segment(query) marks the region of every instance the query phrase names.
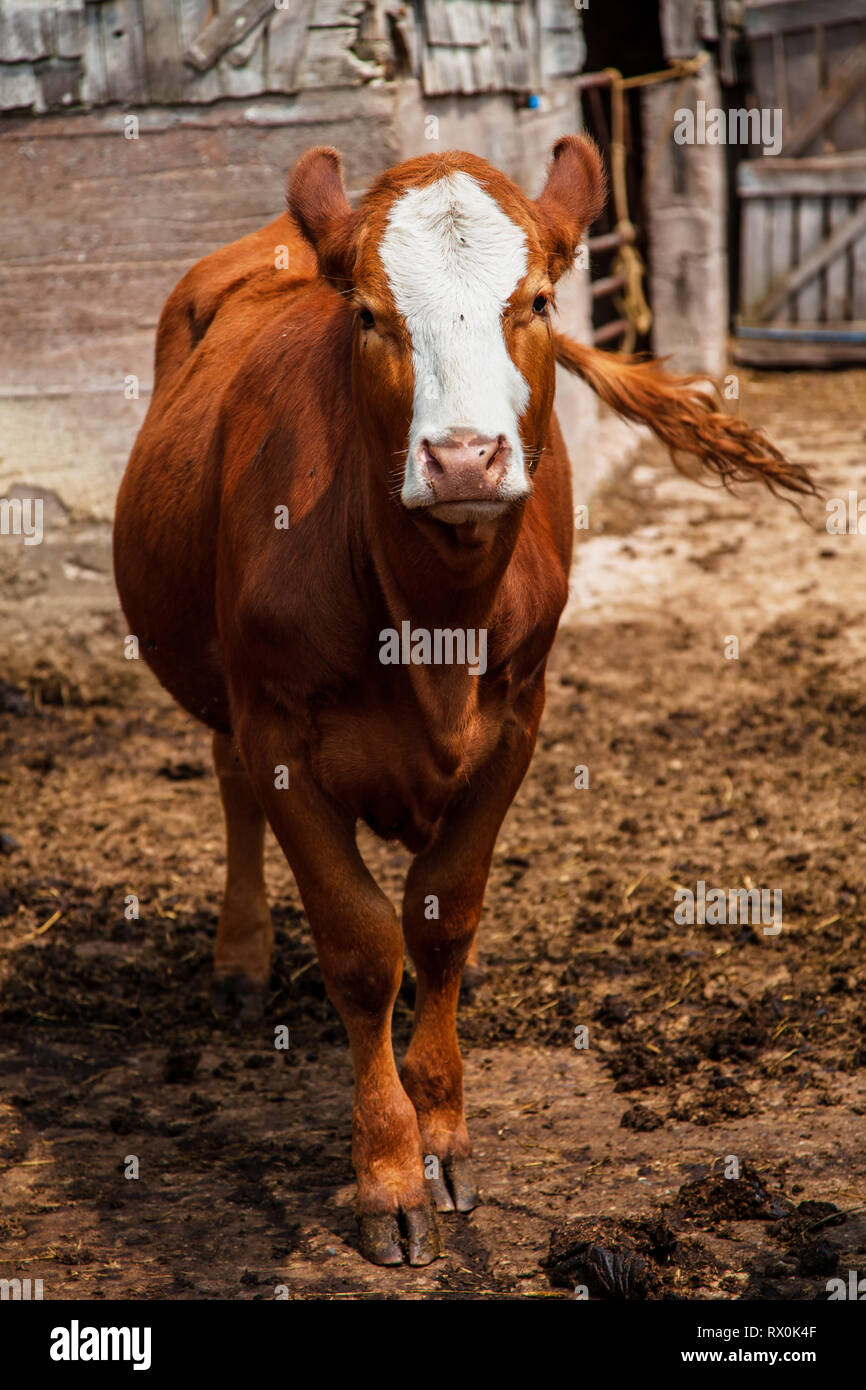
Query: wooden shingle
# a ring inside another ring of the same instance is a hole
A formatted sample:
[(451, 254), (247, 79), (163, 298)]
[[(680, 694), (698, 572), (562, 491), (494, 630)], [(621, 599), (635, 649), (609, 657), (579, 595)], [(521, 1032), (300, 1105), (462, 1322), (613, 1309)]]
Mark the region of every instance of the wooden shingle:
[(425, 0), (423, 7), (423, 42), (421, 58), (421, 79), (426, 95), (465, 94), (493, 91), (528, 91), (533, 84), (534, 58), (536, 49), (535, 30), (530, 7), (525, 0)]

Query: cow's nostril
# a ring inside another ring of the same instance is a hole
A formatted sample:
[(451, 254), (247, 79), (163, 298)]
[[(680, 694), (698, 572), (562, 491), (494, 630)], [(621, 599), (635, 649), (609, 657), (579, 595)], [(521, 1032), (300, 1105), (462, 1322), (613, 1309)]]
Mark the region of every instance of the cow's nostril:
[(429, 474), (440, 475), (444, 473), (444, 467), (433, 451), (428, 441), (426, 439), (422, 441), (421, 453), (423, 461)]
[(490, 469), (496, 462), (505, 443), (504, 436), (500, 435), (491, 447), (481, 449), (479, 452), (483, 458), (487, 454), (485, 468)]

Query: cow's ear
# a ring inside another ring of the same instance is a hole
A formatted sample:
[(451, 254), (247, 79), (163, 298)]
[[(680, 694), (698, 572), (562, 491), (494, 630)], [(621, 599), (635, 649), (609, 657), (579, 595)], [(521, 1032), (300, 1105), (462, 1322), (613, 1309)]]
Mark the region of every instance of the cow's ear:
[(341, 158), (337, 150), (330, 147), (316, 147), (305, 153), (297, 162), (290, 177), (287, 198), (288, 209), (305, 237), (316, 251), (321, 274), (334, 283), (337, 288), (345, 290), (351, 280), (357, 248), (358, 215), (352, 211), (347, 200), (343, 183)]
[(545, 185), (537, 201), (541, 236), (549, 254), (549, 274), (554, 281), (572, 266), (578, 244), (586, 231), (601, 213), (605, 205), (607, 193), (607, 183), (602, 157), (595, 142), (587, 136), (563, 136), (553, 148), (553, 155)]

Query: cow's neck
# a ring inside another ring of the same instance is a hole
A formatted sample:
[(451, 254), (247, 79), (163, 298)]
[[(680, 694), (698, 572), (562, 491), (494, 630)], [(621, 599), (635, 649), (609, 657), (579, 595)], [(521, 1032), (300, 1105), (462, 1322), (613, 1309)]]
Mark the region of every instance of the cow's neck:
[(458, 535), (453, 527), (418, 522), (386, 496), (371, 508), (371, 551), (388, 613), (394, 625), (407, 620), (415, 627), (455, 626), (476, 628), (486, 626), (492, 615), (517, 542), (521, 521), (520, 512)]
[[(434, 751), (443, 768), (453, 769), (460, 762), (467, 733), (475, 728), (486, 673), (499, 670), (503, 652), (497, 623), (502, 586), (515, 543), (499, 536), (495, 545), (476, 548), (481, 554), (443, 559), (439, 549), (407, 519), (410, 531), (399, 525), (379, 535), (372, 551), (384, 613), (379, 609), (374, 636), (382, 655), (383, 631), (389, 631), (392, 651), (388, 659), (397, 661), (414, 694), (429, 751)], [(459, 655), (454, 655), (454, 641), (462, 644)]]

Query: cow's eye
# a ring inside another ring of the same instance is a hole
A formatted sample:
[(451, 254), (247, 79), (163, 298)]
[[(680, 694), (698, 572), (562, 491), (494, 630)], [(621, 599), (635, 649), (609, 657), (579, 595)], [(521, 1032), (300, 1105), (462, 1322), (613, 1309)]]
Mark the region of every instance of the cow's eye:
[(372, 328), (376, 322), (373, 314), (367, 307), (361, 307), (358, 312), (358, 319), (362, 326), (366, 329)]
[(548, 301), (547, 297), (543, 294), (539, 294), (534, 300), (532, 306), (533, 312), (537, 314), (542, 315), (546, 312)]

